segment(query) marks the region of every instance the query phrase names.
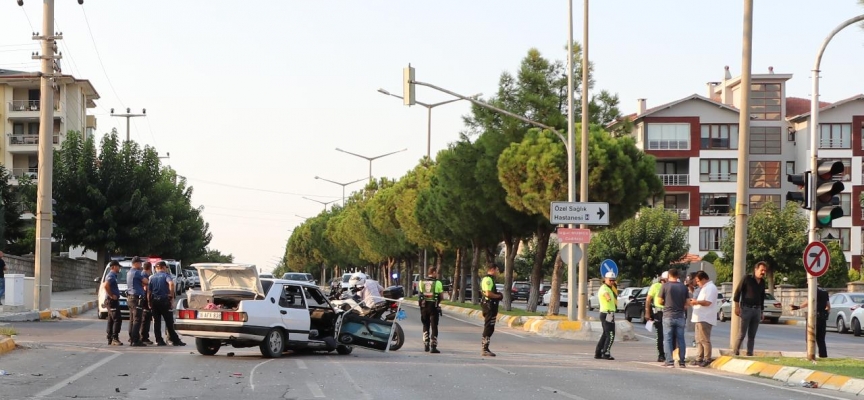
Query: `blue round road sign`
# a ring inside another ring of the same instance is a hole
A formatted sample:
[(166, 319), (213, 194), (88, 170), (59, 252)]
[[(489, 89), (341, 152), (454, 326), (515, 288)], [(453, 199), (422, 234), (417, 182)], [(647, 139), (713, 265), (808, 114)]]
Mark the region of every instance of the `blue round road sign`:
[(601, 263), (600, 268), (600, 274), (601, 278), (604, 277), (607, 272), (613, 272), (617, 278), (618, 274), (618, 266), (614, 261), (610, 259), (606, 259)]

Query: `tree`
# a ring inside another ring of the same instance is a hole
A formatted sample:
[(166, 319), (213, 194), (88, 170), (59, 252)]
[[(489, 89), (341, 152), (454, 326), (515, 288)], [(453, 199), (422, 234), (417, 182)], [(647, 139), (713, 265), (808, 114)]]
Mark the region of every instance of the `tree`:
[[(747, 238), (747, 256), (746, 263), (748, 271), (757, 261), (766, 261), (769, 266), (768, 280), (770, 289), (773, 293), (774, 273), (780, 273), (790, 278), (789, 283), (793, 283), (791, 278), (804, 271), (802, 254), (807, 243), (807, 232), (808, 222), (796, 202), (787, 202), (783, 209), (779, 210), (773, 202), (767, 202), (748, 219)], [(733, 265), (735, 228), (735, 219), (730, 217), (730, 221), (724, 229), (725, 236), (721, 243), (720, 247), (723, 252), (722, 261), (729, 265)]]
[(613, 259), (619, 266), (619, 275), (628, 277), (639, 283), (643, 278), (656, 276), (669, 269), (672, 264), (684, 257), (689, 249), (687, 241), (687, 231), (682, 226), (677, 214), (661, 208), (646, 208), (641, 209), (636, 217), (625, 221), (615, 228), (604, 230), (592, 237), (588, 252), (590, 265), (598, 265), (606, 258)]
[(222, 254), (218, 249), (212, 249), (208, 247), (205, 250), (203, 255), (198, 258), (195, 262), (208, 263), (234, 263), (234, 256), (231, 254)]
[(837, 240), (826, 243), (829, 250), (829, 258), (830, 258), (828, 270), (822, 276), (818, 278), (818, 285), (825, 288), (845, 288), (849, 280), (849, 267), (839, 242)]
[(22, 204), (25, 204), (25, 195), (32, 192), (35, 201), (35, 186), (30, 179), (25, 176), (18, 178), (19, 184), (17, 189), (9, 183), (13, 178), (9, 170), (0, 165), (0, 209), (2, 209), (2, 220), (0, 220), (0, 250), (20, 254), (24, 254), (34, 251), (25, 245), (30, 243), (27, 239), (28, 234), (27, 230), (28, 226), (27, 221), (21, 219), (22, 210)]

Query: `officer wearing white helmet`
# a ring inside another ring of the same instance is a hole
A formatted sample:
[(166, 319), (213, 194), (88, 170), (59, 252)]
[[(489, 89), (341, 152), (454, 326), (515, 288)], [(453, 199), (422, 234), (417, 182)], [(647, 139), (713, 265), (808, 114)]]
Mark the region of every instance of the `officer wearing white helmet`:
[(349, 282), (349, 287), (355, 290), (360, 297), (364, 305), (371, 308), (377, 304), (385, 301), (382, 295), (384, 289), (379, 282), (368, 278), (367, 275), (361, 272), (357, 272), (350, 277)]
[(608, 271), (604, 276), (604, 283), (598, 291), (598, 299), (600, 303), (600, 318), (603, 329), (600, 339), (597, 344), (595, 351), (595, 359), (600, 359), (615, 360), (611, 355), (611, 348), (615, 338), (615, 324), (614, 317), (617, 305), (617, 286), (616, 281), (617, 277), (614, 272)]

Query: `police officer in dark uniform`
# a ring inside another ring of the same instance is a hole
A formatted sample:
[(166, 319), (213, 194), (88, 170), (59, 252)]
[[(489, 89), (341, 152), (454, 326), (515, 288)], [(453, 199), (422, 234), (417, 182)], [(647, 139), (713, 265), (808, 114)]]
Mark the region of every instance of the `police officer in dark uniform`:
[(109, 262), (110, 271), (102, 284), (106, 294), (105, 302), (108, 310), (107, 327), (106, 331), (107, 335), (108, 344), (115, 346), (122, 346), (122, 342), (118, 339), (122, 323), (121, 314), (119, 304), (120, 292), (118, 286), (117, 279), (120, 269), (120, 264), (116, 261)]
[(164, 319), (170, 342), (174, 346), (185, 346), (185, 343), (181, 341), (174, 328), (174, 324), (173, 315), (171, 310), (174, 299), (174, 283), (171, 275), (167, 273), (167, 264), (163, 261), (156, 262), (156, 273), (150, 278), (148, 286), (148, 298), (153, 314), (155, 331), (154, 332), (157, 346), (165, 346), (166, 344), (163, 339), (161, 327), (163, 318)]
[[(153, 345), (154, 343), (150, 339), (150, 333), (151, 323), (153, 319), (150, 304), (149, 306), (148, 296), (146, 295), (140, 299), (140, 303), (142, 311), (142, 321), (140, 333), (141, 342), (148, 345)], [(153, 274), (152, 265), (149, 261), (143, 263), (143, 276), (149, 279)], [(145, 292), (147, 292), (148, 286), (144, 286)]]
[[(826, 331), (830, 308), (829, 295), (827, 291), (821, 287), (817, 287), (816, 302), (816, 318), (817, 322), (816, 327), (816, 342), (820, 359), (821, 358), (827, 358)], [(808, 307), (808, 301), (806, 301), (799, 306), (793, 305), (791, 306), (792, 310), (797, 310)]]
[(144, 286), (148, 284), (148, 279), (144, 276), (142, 268), (142, 261), (140, 257), (136, 256), (132, 259), (132, 267), (127, 274), (127, 286), (128, 284), (127, 295), (128, 305), (130, 313), (129, 330), (130, 341), (132, 346), (139, 347), (147, 346), (142, 342), (140, 334), (143, 315), (142, 299), (145, 294)]
[(443, 290), (442, 282), (437, 277), (437, 269), (429, 266), (427, 278), (418, 282), (419, 300), (419, 304), (421, 311), (421, 320), (423, 328), (424, 351), (436, 354), (441, 352), (437, 348), (438, 324), (441, 313), (440, 301)]
[(482, 341), (482, 356), (488, 356), (492, 357), (497, 356), (489, 348), (491, 337), (494, 332), (496, 319), (497, 318), (499, 301), (503, 298), (503, 294), (499, 293), (495, 285), (494, 278), (499, 274), (499, 266), (493, 263), (487, 266), (487, 275), (481, 281), (482, 314), (484, 317), (484, 327)]

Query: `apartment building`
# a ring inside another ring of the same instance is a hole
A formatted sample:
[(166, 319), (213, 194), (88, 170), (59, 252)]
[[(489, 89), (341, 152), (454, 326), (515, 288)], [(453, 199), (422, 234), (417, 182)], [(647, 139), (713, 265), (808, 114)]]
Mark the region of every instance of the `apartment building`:
[[(690, 253), (704, 255), (710, 251), (718, 252), (724, 236), (723, 228), (734, 215), (738, 178), (749, 177), (749, 197), (746, 201), (752, 214), (769, 202), (784, 207), (786, 192), (799, 189), (785, 179), (787, 174), (800, 173), (809, 169), (809, 120), (810, 100), (787, 96), (786, 83), (793, 78), (791, 74), (775, 74), (772, 67), (766, 74), (752, 74), (750, 118), (750, 138), (748, 143), (739, 143), (740, 76), (732, 78), (727, 66), (722, 81), (708, 83), (706, 96), (695, 94), (648, 109), (646, 99), (639, 99), (636, 113), (629, 116), (634, 126), (632, 133), (641, 149), (657, 158), (657, 173), (665, 186), (665, 195), (648, 201), (654, 206), (675, 211), (689, 232)], [(819, 157), (840, 160), (847, 166), (842, 176), (846, 189), (841, 196), (841, 205), (847, 218), (836, 220), (831, 229), (822, 230), (823, 240), (839, 240), (849, 262), (857, 269), (861, 264), (864, 213), (859, 200), (862, 190), (862, 159), (864, 152), (864, 95), (858, 95), (834, 103), (820, 102)], [(738, 171), (737, 160), (740, 146), (746, 146), (749, 152), (747, 171)]]
[[(0, 143), (0, 162), (17, 178), (25, 175), (35, 180), (38, 172), (39, 113), (44, 104), (40, 104), (40, 78), (37, 72), (16, 71), (0, 69), (0, 126), (5, 137)], [(88, 80), (78, 79), (70, 75), (64, 75), (56, 79), (54, 99), (53, 143), (56, 149), (61, 145), (68, 131), (79, 131), (86, 135), (92, 134), (96, 127), (96, 117), (87, 114), (87, 109), (96, 107), (95, 100), (100, 98), (93, 86)]]

